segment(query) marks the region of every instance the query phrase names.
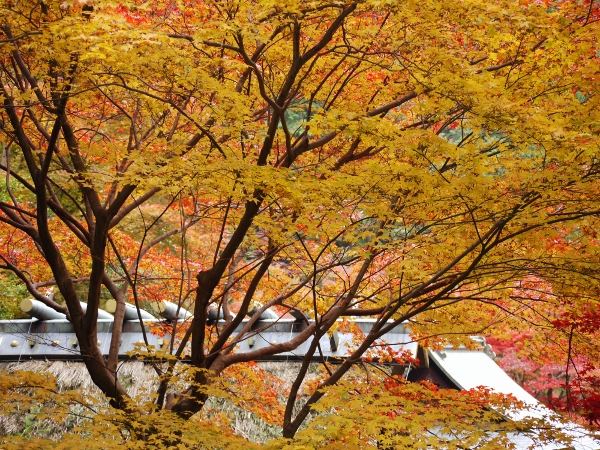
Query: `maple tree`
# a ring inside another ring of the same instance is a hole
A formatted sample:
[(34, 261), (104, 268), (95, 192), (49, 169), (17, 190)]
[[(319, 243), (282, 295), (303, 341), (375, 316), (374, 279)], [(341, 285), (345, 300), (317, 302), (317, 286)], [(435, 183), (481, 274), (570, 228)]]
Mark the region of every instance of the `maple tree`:
[[(175, 324), (178, 344), (164, 365), (155, 365), (160, 384), (153, 408), (187, 420), (202, 409), (215, 379), (230, 367), (291, 350), (314, 337), (281, 412), (284, 438), (293, 438), (310, 415), (384, 333), (408, 320), (415, 338), (434, 346), (444, 342), (468, 344), (470, 334), (481, 333), (508, 320), (529, 320), (531, 315), (550, 317), (550, 310), (577, 316), (593, 310), (599, 289), (597, 274), (599, 194), (598, 125), (598, 5), (593, 1), (403, 1), (209, 1), (195, 0), (124, 1), (2, 0), (0, 26), (1, 129), (5, 180), (0, 205), (0, 266), (20, 279), (32, 296), (67, 316), (72, 322), (89, 375), (116, 408), (136, 417), (144, 415), (118, 380), (118, 351), (126, 301), (176, 300), (193, 312), (194, 320)], [(325, 371), (301, 406), (296, 401), (313, 356), (319, 356), (318, 339), (336, 329), (338, 318), (369, 315), (378, 318), (371, 332), (361, 337), (351, 357)], [(314, 320), (291, 340), (241, 354), (231, 351), (261, 314), (254, 314), (242, 332), (234, 332), (255, 305), (258, 310), (302, 311)], [(533, 277), (543, 280), (569, 301), (559, 310), (555, 302), (524, 302), (510, 296), (516, 284)], [(105, 361), (96, 343), (97, 310), (107, 296), (117, 301), (109, 356)], [(176, 360), (189, 350), (192, 373), (176, 397), (166, 395), (176, 385)], [(225, 321), (218, 331), (206, 325), (210, 309), (221, 310)], [(41, 290), (56, 285), (56, 301)], [(556, 316), (555, 330), (564, 326)]]
[(597, 393), (599, 384), (598, 349), (595, 344), (598, 338), (598, 312), (592, 303), (581, 305), (571, 300), (572, 295), (578, 300), (581, 294), (577, 291), (555, 293), (550, 284), (540, 279), (527, 279), (512, 291), (511, 297), (518, 299), (520, 308), (538, 302), (553, 304), (552, 308), (537, 309), (528, 314), (529, 324), (520, 322), (506, 323), (498, 336), (487, 339), (500, 355), (499, 364), (524, 387), (539, 399), (552, 408), (569, 413), (573, 419), (583, 420), (597, 425), (599, 420), (600, 400)]

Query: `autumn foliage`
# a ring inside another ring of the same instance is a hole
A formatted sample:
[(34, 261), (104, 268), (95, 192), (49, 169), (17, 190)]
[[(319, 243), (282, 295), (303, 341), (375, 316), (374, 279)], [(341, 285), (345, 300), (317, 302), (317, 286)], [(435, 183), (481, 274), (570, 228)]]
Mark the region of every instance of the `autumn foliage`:
[[(398, 445), (440, 425), (441, 416), (409, 412), (413, 404), (433, 411), (443, 402), (462, 406), (441, 435), (451, 443), (502, 436), (471, 427), (477, 413), (493, 424), (483, 405), (504, 402), (488, 393), (468, 395), (441, 392), (419, 385), (386, 390), (371, 364), (354, 394), (347, 383), (360, 365), (369, 363), (377, 341), (390, 329), (408, 320), (415, 338), (427, 346), (471, 344), (470, 334), (508, 336), (525, 332), (533, 344), (552, 343), (553, 354), (530, 354), (536, 363), (564, 360), (567, 410), (580, 412), (597, 422), (597, 319), (600, 208), (598, 3), (591, 0), (544, 1), (418, 0), (305, 1), (103, 0), (0, 0), (0, 126), (3, 184), (0, 194), (0, 266), (35, 298), (70, 317), (90, 376), (115, 409), (100, 419), (121, 423), (110, 436), (121, 442), (192, 446), (231, 438), (232, 446), (242, 439), (198, 418), (208, 397), (224, 394), (281, 426), (286, 445), (316, 446), (307, 424), (328, 432), (319, 442), (332, 446), (346, 438), (339, 433), (360, 422), (366, 426), (348, 433), (349, 445)], [(126, 301), (141, 307), (165, 298), (193, 311), (194, 319), (172, 324), (175, 344), (155, 367), (159, 387), (150, 407), (132, 399), (118, 377), (119, 344)], [(250, 379), (257, 390), (269, 382), (246, 363), (293, 350), (306, 341), (312, 342), (289, 390), (276, 399), (236, 392), (234, 386), (218, 387), (220, 378)], [(312, 321), (291, 340), (241, 354), (232, 350), (260, 315), (255, 313), (246, 330), (236, 331), (249, 310), (305, 313)], [(370, 333), (358, 337), (353, 354), (336, 365), (325, 364), (324, 373), (301, 391), (312, 360), (319, 357), (318, 338), (334, 332), (341, 318), (366, 315), (378, 320)], [(117, 302), (110, 352), (105, 360), (97, 346), (97, 311), (110, 297)], [(314, 412), (334, 412), (338, 401), (343, 403), (333, 430)], [(206, 324), (210, 309), (221, 311), (224, 319), (219, 329)], [(178, 361), (189, 354), (189, 372), (181, 379)], [(195, 427), (196, 444), (182, 441), (181, 435)], [(351, 398), (375, 406), (359, 412)], [(400, 417), (397, 425), (383, 424), (382, 417)], [(412, 404), (412, 390), (419, 390), (420, 400)], [(44, 294), (52, 286), (54, 300)]]

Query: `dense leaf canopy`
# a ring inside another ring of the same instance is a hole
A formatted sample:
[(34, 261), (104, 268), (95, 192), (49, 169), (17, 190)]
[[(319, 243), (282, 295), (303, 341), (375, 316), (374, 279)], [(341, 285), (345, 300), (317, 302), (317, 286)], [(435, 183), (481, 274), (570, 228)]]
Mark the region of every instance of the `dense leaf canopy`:
[[(168, 298), (194, 312), (194, 321), (176, 324), (173, 359), (156, 369), (161, 382), (154, 407), (186, 420), (202, 409), (215, 377), (240, 363), (291, 350), (312, 337), (331, 333), (341, 317), (363, 315), (379, 319), (372, 332), (360, 339), (351, 358), (325, 371), (302, 406), (295, 403), (312, 355), (318, 354), (316, 339), (285, 402), (281, 425), (285, 438), (293, 438), (314, 406), (333, 397), (321, 388), (339, 386), (378, 338), (398, 323), (410, 320), (414, 337), (429, 346), (468, 343), (470, 334), (511, 332), (525, 324), (556, 344), (554, 358), (574, 364), (573, 349), (598, 362), (599, 349), (593, 343), (597, 320), (600, 196), (598, 142), (600, 129), (598, 7), (593, 1), (433, 0), (292, 1), (268, 0), (210, 2), (202, 0), (112, 1), (2, 0), (0, 10), (0, 126), (5, 182), (0, 193), (0, 264), (37, 299), (68, 315), (73, 324), (92, 379), (117, 408), (138, 418), (141, 412), (115, 377), (125, 300), (138, 304)], [(246, 313), (255, 306), (286, 311), (300, 310), (315, 320), (292, 340), (243, 354), (230, 351), (243, 334), (234, 332)], [(97, 310), (108, 297), (117, 301), (110, 355), (105, 361), (96, 345)], [(175, 361), (189, 352), (194, 370), (184, 388), (175, 375)], [(210, 307), (222, 309), (226, 323), (218, 333), (205, 325)], [(372, 429), (357, 434), (355, 443), (372, 443), (382, 428), (375, 413)], [(413, 432), (401, 426), (387, 437), (393, 441)], [(178, 402), (167, 402), (166, 391), (181, 390)], [(397, 391), (409, 411), (410, 388)], [(44, 294), (48, 286), (56, 286), (54, 301)], [(145, 428), (144, 437), (156, 431), (154, 425)], [(466, 402), (465, 418), (473, 404)]]

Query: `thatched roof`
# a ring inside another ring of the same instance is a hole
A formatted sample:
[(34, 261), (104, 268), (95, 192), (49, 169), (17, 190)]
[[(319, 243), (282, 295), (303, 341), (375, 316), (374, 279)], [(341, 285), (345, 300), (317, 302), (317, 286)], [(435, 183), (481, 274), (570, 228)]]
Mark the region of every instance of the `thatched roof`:
[[(0, 363), (0, 371), (12, 372), (16, 370), (31, 371), (37, 373), (46, 372), (52, 374), (56, 379), (58, 387), (61, 391), (72, 390), (82, 390), (92, 393), (100, 392), (93, 383), (84, 364), (80, 362), (56, 361), (26, 361), (18, 363), (14, 362), (8, 363)], [(118, 371), (120, 380), (130, 395), (135, 396), (141, 394), (140, 389), (145, 390), (151, 390), (154, 386), (158, 384), (156, 380), (156, 373), (150, 366), (138, 361), (129, 361), (119, 365)]]
[[(37, 373), (45, 372), (54, 375), (59, 391), (79, 390), (95, 397), (101, 397), (99, 389), (94, 385), (83, 363), (79, 362), (51, 361), (26, 361), (24, 362), (0, 363), (0, 372), (4, 371), (10, 373), (16, 370), (31, 371)], [(219, 398), (210, 398), (201, 413), (209, 417), (216, 413), (225, 413), (231, 418), (232, 428), (237, 434), (255, 442), (264, 442), (281, 436), (281, 427), (270, 425), (254, 414), (239, 407), (227, 400)], [(146, 397), (157, 389), (158, 385), (156, 372), (152, 366), (139, 361), (127, 361), (120, 364), (118, 369), (119, 379), (123, 386), (132, 397)], [(67, 425), (54, 423), (48, 420), (33, 424), (28, 423), (26, 416), (6, 418), (0, 415), (0, 435), (15, 433), (24, 433), (33, 436), (58, 437), (78, 423), (77, 418)], [(261, 369), (277, 378), (278, 382), (275, 388), (283, 400), (286, 392), (288, 392), (300, 367), (300, 363), (278, 362), (259, 363)], [(314, 364), (308, 377), (309, 381), (316, 376), (318, 364)], [(296, 406), (301, 407), (302, 401)]]

